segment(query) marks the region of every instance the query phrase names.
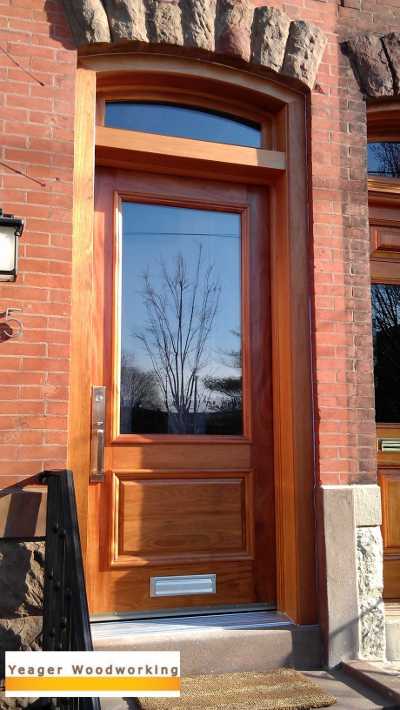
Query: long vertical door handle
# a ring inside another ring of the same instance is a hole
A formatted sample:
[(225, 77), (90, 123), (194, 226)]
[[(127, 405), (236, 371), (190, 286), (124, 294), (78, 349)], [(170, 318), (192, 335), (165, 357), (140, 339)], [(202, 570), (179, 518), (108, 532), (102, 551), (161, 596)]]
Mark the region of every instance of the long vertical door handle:
[(90, 478), (91, 482), (102, 482), (104, 479), (104, 457), (105, 435), (106, 396), (106, 388), (101, 386), (94, 386), (92, 389), (92, 413), (91, 436), (91, 469)]

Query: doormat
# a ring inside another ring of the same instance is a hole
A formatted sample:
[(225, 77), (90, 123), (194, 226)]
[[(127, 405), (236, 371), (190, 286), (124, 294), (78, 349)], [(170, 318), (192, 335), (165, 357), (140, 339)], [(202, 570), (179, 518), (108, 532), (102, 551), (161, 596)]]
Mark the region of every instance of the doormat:
[(319, 687), (301, 673), (291, 669), (281, 668), (269, 671), (240, 673), (217, 675), (204, 675), (181, 678), (181, 698), (137, 698), (136, 701), (142, 710), (306, 710), (331, 706), (337, 703), (337, 699)]

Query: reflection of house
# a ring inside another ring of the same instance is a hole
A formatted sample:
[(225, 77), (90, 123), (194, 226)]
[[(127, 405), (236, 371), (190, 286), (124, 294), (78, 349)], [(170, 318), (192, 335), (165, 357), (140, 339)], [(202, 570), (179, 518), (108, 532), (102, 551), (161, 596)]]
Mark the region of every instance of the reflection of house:
[(378, 422), (396, 422), (400, 420), (400, 326), (391, 326), (388, 324), (385, 329), (377, 332), (375, 336), (374, 345), (375, 356), (374, 369), (375, 390), (376, 402), (376, 417)]
[[(381, 567), (380, 492), (377, 483), (371, 328), (366, 140), (367, 112), (373, 139), (388, 130), (392, 141), (399, 126), (398, 65), (395, 50), (400, 24), (393, 4), (361, 0), (316, 0), (264, 6), (249, 0), (186, 1), (152, 0), (36, 0), (32, 3), (16, 0), (1, 6), (3, 54), (0, 123), (3, 134), (1, 169), (3, 209), (27, 221), (19, 246), (18, 281), (0, 285), (2, 308), (22, 308), (23, 335), (11, 340), (3, 333), (0, 353), (2, 445), (0, 506), (3, 512), (1, 578), (10, 587), (23, 582), (12, 569), (15, 548), (24, 558), (28, 591), (23, 601), (5, 607), (0, 625), (7, 643), (34, 647), (41, 596), (37, 580), (43, 493), (34, 477), (41, 469), (69, 467), (74, 470), (90, 600), (95, 612), (267, 603), (288, 615), (311, 640), (311, 658), (320, 653), (318, 624), (322, 632), (325, 664), (332, 666), (349, 657), (383, 658), (385, 649)], [(127, 395), (119, 426), (119, 242), (122, 205), (136, 203), (240, 215), (241, 232), (243, 375), (243, 436), (213, 433), (173, 440), (170, 434), (127, 433), (136, 402)], [(104, 125), (105, 103), (119, 100), (182, 106), (258, 128), (262, 148), (192, 138), (169, 136)], [(374, 181), (371, 215), (377, 281), (395, 253), (399, 185)], [(91, 386), (106, 386), (106, 483), (90, 483)], [(149, 577), (205, 575), (216, 573), (218, 593), (150, 597)], [(398, 462), (394, 453), (382, 475), (395, 486)], [(356, 26), (373, 34), (353, 38)], [(120, 525), (107, 524), (113, 515)]]

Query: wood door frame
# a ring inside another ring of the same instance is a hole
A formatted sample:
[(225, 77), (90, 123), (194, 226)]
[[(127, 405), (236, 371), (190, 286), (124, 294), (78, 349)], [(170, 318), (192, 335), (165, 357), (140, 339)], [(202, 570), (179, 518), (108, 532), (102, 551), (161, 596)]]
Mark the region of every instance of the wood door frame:
[[(369, 226), (371, 241), (371, 282), (400, 285), (400, 241), (391, 239), (391, 231), (399, 232), (400, 226), (400, 182), (398, 178), (368, 175)], [(398, 452), (381, 452), (377, 450), (378, 483), (381, 489), (382, 509), (382, 524), (381, 528), (383, 540), (384, 578), (383, 598), (386, 603), (398, 600), (398, 587), (397, 582), (400, 565), (400, 556), (398, 548), (390, 547), (390, 532), (389, 520), (394, 511), (390, 504), (390, 489), (400, 478), (400, 458)], [(367, 105), (367, 132), (368, 142), (400, 141), (400, 102), (391, 100)], [(376, 438), (392, 438), (394, 431), (400, 433), (400, 423), (376, 423)]]
[[(155, 55), (105, 54), (91, 57), (82, 57), (77, 70), (75, 136), (73, 288), (72, 299), (71, 390), (69, 428), (69, 467), (74, 471), (82, 544), (86, 555), (88, 527), (88, 480), (90, 465), (90, 396), (91, 392), (90, 353), (92, 338), (91, 286), (93, 277), (93, 235), (96, 84), (126, 77), (131, 81), (136, 72), (147, 72), (153, 89), (165, 85), (166, 78), (186, 77), (192, 86), (212, 82), (222, 88), (217, 95), (226, 97), (227, 104), (235, 99), (265, 110), (265, 105), (274, 117), (271, 144), (277, 160), (279, 151), (286, 154), (286, 165), (267, 164), (267, 174), (259, 168), (255, 154), (244, 156), (244, 165), (228, 172), (230, 180), (270, 185), (271, 203), (271, 284), (273, 385), (277, 559), (277, 609), (287, 614), (298, 624), (313, 624), (317, 622), (313, 435), (309, 291), (305, 98), (302, 94), (270, 80), (247, 72), (196, 60)], [(221, 169), (221, 161), (212, 161), (205, 165), (195, 161), (192, 166), (196, 174), (210, 177)]]

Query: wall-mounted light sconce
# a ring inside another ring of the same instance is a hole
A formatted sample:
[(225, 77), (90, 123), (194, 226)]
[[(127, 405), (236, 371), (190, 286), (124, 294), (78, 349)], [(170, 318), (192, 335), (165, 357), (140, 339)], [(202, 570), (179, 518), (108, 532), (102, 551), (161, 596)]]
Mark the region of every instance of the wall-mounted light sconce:
[(4, 282), (15, 281), (17, 273), (18, 261), (18, 237), (22, 234), (24, 226), (24, 220), (16, 218), (11, 214), (3, 214), (3, 211), (0, 207), (0, 282)]

